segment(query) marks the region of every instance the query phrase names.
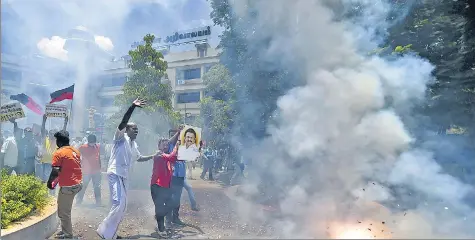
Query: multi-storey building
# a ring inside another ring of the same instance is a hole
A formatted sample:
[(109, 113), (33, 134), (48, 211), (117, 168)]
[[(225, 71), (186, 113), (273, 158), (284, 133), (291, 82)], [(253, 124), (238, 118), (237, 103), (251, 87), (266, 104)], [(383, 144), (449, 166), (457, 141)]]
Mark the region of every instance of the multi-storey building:
[[(169, 52), (169, 48), (163, 51), (164, 57), (168, 64), (167, 74), (174, 93), (172, 101), (174, 108), (187, 118), (192, 118), (200, 114), (200, 109), (199, 102), (204, 96), (204, 86), (202, 77), (213, 65), (219, 62), (218, 50), (210, 47), (206, 40), (195, 44), (196, 49), (191, 51), (175, 52)], [(131, 69), (128, 66), (128, 58), (125, 57), (112, 63), (109, 68), (105, 70), (103, 75), (99, 76), (99, 80), (103, 83), (101, 89), (98, 94), (100, 98), (100, 106), (105, 115), (112, 115), (117, 109), (114, 105), (114, 97), (122, 92), (122, 87), (131, 73)]]

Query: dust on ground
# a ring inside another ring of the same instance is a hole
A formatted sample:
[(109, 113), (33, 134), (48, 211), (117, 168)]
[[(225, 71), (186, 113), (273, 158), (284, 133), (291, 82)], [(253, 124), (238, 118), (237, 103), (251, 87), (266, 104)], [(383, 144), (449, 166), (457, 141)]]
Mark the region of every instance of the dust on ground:
[[(158, 234), (155, 230), (156, 226), (156, 222), (154, 218), (154, 208), (149, 189), (149, 184), (139, 189), (131, 189), (128, 195), (128, 202), (127, 211), (124, 219), (119, 228), (118, 235), (127, 239), (172, 238), (195, 239), (244, 238), (268, 238), (272, 236), (272, 231), (269, 227), (260, 224), (250, 225), (240, 223), (239, 219), (233, 207), (232, 201), (226, 193), (227, 187), (222, 184), (205, 180), (197, 179), (199, 180), (187, 180), (192, 184), (195, 195), (200, 211), (198, 212), (191, 211), (187, 192), (183, 190), (180, 212), (180, 219), (188, 225), (181, 227), (174, 227), (171, 232)], [(83, 204), (79, 206), (75, 205), (73, 207), (72, 218), (75, 235), (82, 239), (100, 239), (96, 234), (95, 230), (99, 224), (105, 217), (109, 210), (109, 192), (106, 178), (104, 176), (102, 184), (102, 198), (105, 206), (98, 207), (94, 205), (94, 200), (92, 187), (91, 183), (88, 187), (84, 199)], [(201, 169), (198, 168), (194, 170), (193, 176), (199, 176)]]

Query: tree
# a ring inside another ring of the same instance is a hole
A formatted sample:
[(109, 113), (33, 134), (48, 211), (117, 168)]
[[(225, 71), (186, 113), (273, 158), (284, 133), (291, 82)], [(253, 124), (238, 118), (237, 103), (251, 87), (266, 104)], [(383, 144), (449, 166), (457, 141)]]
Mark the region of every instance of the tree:
[[(435, 73), (436, 81), (430, 85), (427, 93), (429, 101), (418, 109), (421, 114), (430, 117), (433, 127), (442, 133), (453, 124), (467, 126), (473, 118), (472, 112), (474, 85), (470, 78), (470, 66), (473, 62), (470, 56), (473, 49), (473, 44), (469, 33), (473, 32), (468, 14), (471, 8), (467, 1), (448, 1), (437, 0), (433, 1), (423, 1), (412, 9), (405, 21), (390, 30), (390, 49), (398, 50), (403, 49), (399, 45), (410, 45), (410, 50), (427, 59), (436, 66)], [(440, 112), (445, 112), (441, 117)]]
[(136, 47), (135, 49), (129, 51), (129, 55), (131, 59), (129, 66), (132, 70), (132, 74), (127, 80), (123, 87), (123, 93), (117, 96), (114, 103), (121, 109), (108, 120), (107, 132), (113, 132), (118, 125), (125, 110), (135, 98), (141, 97), (148, 101), (144, 111), (138, 111), (132, 116), (132, 120), (140, 125), (141, 129), (144, 129), (147, 136), (142, 136), (148, 139), (156, 139), (157, 134), (164, 134), (169, 131), (163, 126), (171, 127), (177, 123), (180, 117), (179, 113), (174, 111), (172, 105), (172, 100), (173, 94), (171, 86), (168, 81), (163, 81), (166, 77), (167, 62), (165, 61), (162, 53), (153, 48), (152, 44), (155, 38), (153, 34), (147, 34), (143, 39), (145, 43)]
[(235, 101), (232, 105), (234, 116), (234, 132), (239, 135), (242, 141), (250, 143), (254, 139), (260, 139), (266, 136), (266, 126), (272, 118), (273, 114), (277, 107), (277, 99), (286, 93), (287, 90), (304, 83), (303, 78), (298, 76), (299, 70), (302, 66), (296, 65), (290, 65), (262, 60), (261, 56), (266, 54), (265, 51), (269, 48), (272, 41), (267, 36), (253, 39), (252, 44), (248, 44), (247, 37), (248, 33), (242, 29), (253, 29), (255, 24), (254, 20), (255, 13), (252, 8), (252, 1), (249, 1), (249, 8), (247, 11), (246, 21), (240, 21), (241, 16), (236, 16), (232, 11), (231, 6), (228, 0), (210, 0), (212, 9), (210, 16), (215, 24), (224, 28), (220, 41), (219, 47), (222, 48), (222, 52), (221, 63), (229, 70), (232, 81), (235, 87)]
[(200, 118), (203, 123), (205, 136), (208, 141), (208, 145), (212, 147), (221, 148), (225, 147), (229, 145), (228, 140), (232, 130), (234, 113), (233, 110), (233, 105), (235, 101), (235, 87), (227, 68), (220, 64), (216, 64), (202, 77), (205, 85), (205, 97), (200, 101), (201, 113)]
[(147, 100), (147, 110), (161, 110), (168, 111), (172, 109), (171, 99), (173, 95), (170, 84), (161, 81), (166, 77), (167, 62), (165, 61), (162, 53), (153, 48), (152, 44), (156, 36), (148, 34), (143, 38), (145, 43), (146, 44), (137, 46), (136, 49), (128, 51), (131, 58), (129, 66), (133, 73), (126, 82), (123, 87), (123, 94), (117, 96), (116, 101), (121, 105), (127, 105), (139, 96)]

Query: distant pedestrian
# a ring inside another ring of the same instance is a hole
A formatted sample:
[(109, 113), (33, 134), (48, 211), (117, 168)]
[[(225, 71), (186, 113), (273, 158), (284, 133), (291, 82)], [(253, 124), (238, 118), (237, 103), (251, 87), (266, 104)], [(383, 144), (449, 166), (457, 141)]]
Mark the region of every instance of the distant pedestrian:
[(18, 161), (18, 150), (16, 141), (14, 136), (8, 136), (7, 134), (7, 137), (3, 144), (2, 143), (0, 157), (2, 164), (2, 169), (6, 169), (8, 174), (10, 174), (16, 169), (17, 169)]
[(39, 146), (33, 135), (32, 128), (28, 127), (23, 130), (19, 128), (15, 120), (10, 120), (14, 125), (14, 135), (16, 140), (18, 151), (18, 172), (21, 174), (35, 175), (35, 170), (36, 160), (38, 153)]
[(206, 173), (208, 172), (209, 176), (208, 178), (210, 181), (214, 181), (213, 174), (214, 157), (211, 150), (207, 149), (206, 149), (201, 153), (201, 157), (203, 160), (203, 170), (201, 174), (200, 178), (204, 180), (205, 178)]
[(81, 158), (82, 170), (84, 175), (83, 180), (83, 189), (79, 193), (76, 200), (76, 204), (81, 204), (83, 201), (84, 195), (90, 181), (92, 180), (96, 205), (99, 206), (102, 204), (101, 199), (101, 172), (100, 149), (100, 145), (96, 143), (97, 139), (95, 135), (91, 134), (87, 136), (87, 144), (83, 144), (79, 149), (82, 159)]

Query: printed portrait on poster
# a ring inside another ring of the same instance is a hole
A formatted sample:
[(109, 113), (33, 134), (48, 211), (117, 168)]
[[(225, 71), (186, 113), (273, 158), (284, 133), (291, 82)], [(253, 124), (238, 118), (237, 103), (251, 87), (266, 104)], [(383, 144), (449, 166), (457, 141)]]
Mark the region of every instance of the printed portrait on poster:
[(183, 129), (180, 134), (180, 139), (181, 143), (178, 150), (178, 157), (177, 155), (178, 160), (187, 161), (197, 161), (198, 158), (200, 153), (199, 152), (199, 143), (201, 139), (201, 128), (196, 127), (188, 125), (185, 125)]

